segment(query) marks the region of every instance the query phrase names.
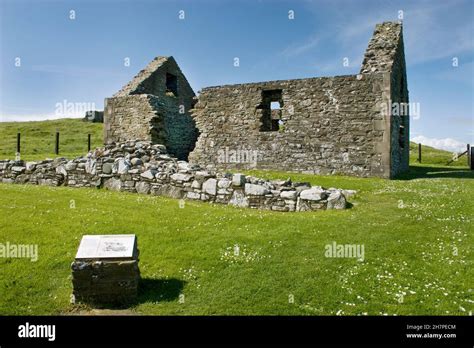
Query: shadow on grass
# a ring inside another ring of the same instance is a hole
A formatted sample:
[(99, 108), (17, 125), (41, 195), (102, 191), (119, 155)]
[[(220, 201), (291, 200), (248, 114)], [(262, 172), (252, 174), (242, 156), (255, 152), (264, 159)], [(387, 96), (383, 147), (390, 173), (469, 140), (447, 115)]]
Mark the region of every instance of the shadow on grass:
[(175, 278), (163, 279), (158, 279), (142, 278), (139, 284), (137, 303), (152, 302), (174, 301), (178, 299), (183, 289), (186, 282)]
[(397, 180), (409, 180), (421, 178), (455, 178), (470, 179), (474, 179), (474, 171), (467, 168), (454, 168), (442, 167), (420, 166), (410, 166), (409, 172), (401, 174), (394, 179)]

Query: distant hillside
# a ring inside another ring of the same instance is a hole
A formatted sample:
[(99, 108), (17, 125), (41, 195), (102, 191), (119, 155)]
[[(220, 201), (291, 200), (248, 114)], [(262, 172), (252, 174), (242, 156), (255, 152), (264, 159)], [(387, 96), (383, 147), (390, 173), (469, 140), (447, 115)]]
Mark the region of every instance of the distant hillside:
[(21, 132), (21, 158), (27, 160), (35, 160), (44, 159), (48, 157), (53, 158), (58, 157), (54, 154), (55, 138), (55, 134), (58, 130), (60, 134), (60, 147), (59, 156), (70, 158), (85, 154), (87, 151), (87, 135), (91, 133), (91, 148), (102, 146), (103, 140), (102, 130), (104, 124), (85, 122), (80, 119), (70, 119), (66, 118), (57, 120), (18, 122), (4, 122), (0, 123), (0, 132), (1, 136), (0, 147), (0, 158), (4, 159), (7, 158), (11, 159), (15, 158), (17, 133)]
[[(85, 122), (80, 119), (65, 119), (42, 121), (16, 122), (8, 122), (0, 123), (0, 133), (1, 137), (0, 146), (0, 158), (4, 159), (6, 158), (13, 159), (16, 151), (16, 133), (21, 132), (21, 158), (27, 160), (37, 160), (57, 157), (54, 153), (55, 132), (60, 131), (60, 152), (59, 156), (64, 157), (71, 158), (85, 154), (87, 151), (87, 134), (91, 133), (92, 139), (91, 147), (93, 148), (102, 146), (103, 137), (102, 132), (104, 124)], [(426, 164), (435, 165), (445, 165), (454, 155), (450, 152), (422, 145), (422, 165)], [(410, 160), (411, 164), (417, 164), (416, 160), (418, 156), (418, 145), (415, 143), (410, 143)], [(450, 166), (466, 166), (467, 164), (465, 155), (457, 161), (452, 163)]]
[[(451, 152), (434, 148), (426, 145), (422, 145), (422, 164), (442, 165), (446, 165), (455, 155)], [(410, 141), (410, 164), (417, 164), (418, 152), (418, 144)], [(450, 164), (449, 166), (467, 166), (467, 161), (466, 154), (457, 160)]]

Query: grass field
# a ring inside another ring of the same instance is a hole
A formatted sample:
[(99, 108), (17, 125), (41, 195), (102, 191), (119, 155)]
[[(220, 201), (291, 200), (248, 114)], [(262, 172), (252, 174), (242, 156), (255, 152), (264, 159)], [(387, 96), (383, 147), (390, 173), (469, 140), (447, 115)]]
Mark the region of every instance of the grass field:
[(80, 156), (87, 152), (87, 146), (88, 134), (91, 134), (91, 148), (102, 146), (103, 140), (103, 123), (95, 123), (85, 122), (80, 119), (59, 119), (57, 120), (30, 122), (4, 122), (0, 123), (0, 133), (1, 137), (0, 148), (0, 159), (6, 158), (11, 159), (15, 158), (17, 139), (17, 133), (21, 133), (21, 159), (28, 160), (41, 160), (47, 158), (54, 158), (58, 156), (54, 154), (55, 146), (55, 133), (60, 132), (60, 148), (59, 156), (68, 158)]
[[(451, 155), (436, 151), (432, 164), (413, 165), (410, 172), (397, 180), (368, 179), (339, 176), (320, 176), (274, 172), (252, 172), (260, 176), (272, 178), (290, 177), (295, 181), (308, 181), (316, 185), (358, 190), (356, 197), (350, 199), (352, 208), (342, 211), (280, 213), (237, 208), (187, 201), (183, 209), (175, 199), (90, 189), (61, 188), (0, 184), (1, 218), (0, 243), (23, 244), (38, 244), (39, 256), (37, 263), (26, 259), (0, 258), (0, 314), (21, 314), (25, 315), (87, 313), (87, 308), (71, 305), (69, 301), (72, 290), (70, 266), (83, 234), (135, 233), (138, 237), (142, 280), (139, 299), (127, 312), (162, 315), (467, 315), (474, 310), (473, 254), (474, 173), (462, 167), (442, 167), (437, 164), (439, 157)], [(325, 245), (333, 243), (364, 245), (365, 254), (363, 262), (352, 258), (325, 258)], [(236, 245), (241, 249), (238, 255), (233, 252)], [(180, 294), (184, 295), (184, 303), (179, 302)]]

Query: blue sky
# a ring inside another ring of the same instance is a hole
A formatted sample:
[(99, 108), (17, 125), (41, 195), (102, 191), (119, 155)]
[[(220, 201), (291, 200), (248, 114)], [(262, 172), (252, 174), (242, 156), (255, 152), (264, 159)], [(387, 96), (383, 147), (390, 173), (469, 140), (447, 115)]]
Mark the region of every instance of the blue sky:
[[(191, 1), (102, 0), (88, 1), (0, 0), (0, 120), (33, 120), (57, 117), (57, 103), (69, 102), (95, 104), (98, 110), (103, 108), (103, 100), (117, 91), (152, 59), (159, 55), (173, 55), (196, 92), (206, 86), (257, 81), (351, 74), (358, 73), (367, 44), (377, 22), (398, 19), (399, 11), (403, 11), (404, 34), (410, 102), (420, 103), (420, 117), (411, 121), (411, 137), (427, 143), (435, 141), (438, 147), (460, 146), (466, 143), (474, 143), (474, 65), (474, 0), (436, 1), (383, 1), (377, 0), (287, 1), (213, 0)], [(234, 57), (239, 57), (240, 67), (234, 67)], [(294, 19), (287, 18), (290, 10), (294, 11)], [(345, 56), (349, 61), (349, 66), (342, 66)], [(178, 18), (182, 9), (185, 15), (185, 20)], [(124, 64), (126, 58), (130, 58), (130, 67)], [(70, 19), (71, 10), (75, 11), (75, 19)], [(457, 58), (458, 66), (453, 67), (453, 58)]]

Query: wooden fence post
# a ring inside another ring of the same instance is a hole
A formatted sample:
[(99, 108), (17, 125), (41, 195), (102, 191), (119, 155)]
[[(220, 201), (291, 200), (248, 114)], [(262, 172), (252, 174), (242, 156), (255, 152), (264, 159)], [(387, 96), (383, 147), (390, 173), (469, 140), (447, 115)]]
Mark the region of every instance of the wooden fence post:
[(467, 164), (469, 168), (471, 161), (471, 159), (470, 144), (467, 144), (467, 154), (466, 152), (467, 158)]
[(88, 134), (88, 152), (90, 152), (91, 148), (91, 134)]
[(16, 151), (19, 155), (20, 151), (20, 141), (21, 135), (18, 131), (17, 136), (17, 151)]
[(473, 170), (474, 170), (474, 147), (470, 147), (470, 169)]
[(421, 163), (421, 155), (422, 147), (420, 142), (418, 145), (418, 162)]
[(56, 132), (55, 143), (55, 154), (58, 155), (59, 153), (59, 132)]

